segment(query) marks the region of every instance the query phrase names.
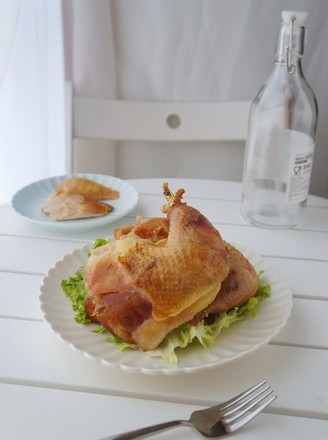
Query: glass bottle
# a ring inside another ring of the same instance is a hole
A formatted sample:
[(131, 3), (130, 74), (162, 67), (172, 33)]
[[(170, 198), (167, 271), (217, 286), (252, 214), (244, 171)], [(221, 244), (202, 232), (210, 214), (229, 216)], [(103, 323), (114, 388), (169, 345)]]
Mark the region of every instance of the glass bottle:
[(302, 61), (306, 30), (303, 25), (307, 15), (306, 12), (283, 11), (281, 24), (278, 35), (275, 56), (274, 69), (266, 84), (262, 87), (253, 101), (250, 111), (248, 132), (245, 155), (243, 181), (241, 213), (246, 220), (258, 226), (278, 229), (289, 228), (300, 223), (306, 203), (310, 181), (318, 113), (317, 101), (303, 74)]

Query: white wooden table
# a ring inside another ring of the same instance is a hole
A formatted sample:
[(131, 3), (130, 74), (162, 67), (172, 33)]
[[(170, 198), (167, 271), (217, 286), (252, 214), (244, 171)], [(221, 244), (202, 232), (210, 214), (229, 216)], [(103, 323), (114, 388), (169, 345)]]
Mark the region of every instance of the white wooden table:
[[(256, 228), (246, 223), (239, 214), (241, 184), (217, 181), (168, 179), (173, 190), (183, 186), (186, 190), (185, 200), (198, 209), (216, 225), (224, 239), (251, 249), (273, 263), (285, 277), (294, 293), (292, 314), (286, 326), (268, 345), (251, 355), (233, 363), (201, 373), (172, 376), (154, 376), (130, 373), (107, 367), (81, 356), (57, 338), (43, 321), (38, 301), (40, 283), (47, 270), (66, 254), (97, 238), (111, 235), (114, 225), (93, 230), (62, 233), (35, 225), (16, 214), (9, 204), (0, 208), (0, 439), (94, 439), (157, 422), (188, 417), (192, 410), (202, 408), (226, 399), (265, 378), (279, 396), (273, 404), (234, 437), (242, 439), (328, 439), (328, 200), (310, 197), (303, 224), (295, 229), (278, 231)], [(140, 193), (140, 201), (134, 212), (118, 223), (132, 223), (137, 213), (147, 217), (160, 215), (159, 208), (163, 203), (161, 192), (162, 179), (131, 180)], [(200, 435), (189, 428), (184, 427), (158, 434), (157, 439), (201, 439)]]

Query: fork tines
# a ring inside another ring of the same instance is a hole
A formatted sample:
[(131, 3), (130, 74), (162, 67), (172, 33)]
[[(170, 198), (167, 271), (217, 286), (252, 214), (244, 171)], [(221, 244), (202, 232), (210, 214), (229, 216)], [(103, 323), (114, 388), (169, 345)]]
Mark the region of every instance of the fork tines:
[(216, 407), (218, 412), (228, 426), (231, 432), (236, 430), (250, 421), (271, 403), (277, 396), (265, 380), (250, 388), (226, 402)]

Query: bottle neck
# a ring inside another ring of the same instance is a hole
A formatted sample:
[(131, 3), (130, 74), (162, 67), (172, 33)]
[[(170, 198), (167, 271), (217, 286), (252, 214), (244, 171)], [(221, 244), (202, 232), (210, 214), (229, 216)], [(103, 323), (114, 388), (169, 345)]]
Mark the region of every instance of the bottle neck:
[(275, 64), (279, 66), (283, 66), (291, 75), (295, 71), (302, 71), (302, 59), (304, 50), (305, 36), (306, 31), (305, 27), (298, 27), (296, 28), (289, 24), (282, 23), (279, 29), (276, 47), (275, 56)]

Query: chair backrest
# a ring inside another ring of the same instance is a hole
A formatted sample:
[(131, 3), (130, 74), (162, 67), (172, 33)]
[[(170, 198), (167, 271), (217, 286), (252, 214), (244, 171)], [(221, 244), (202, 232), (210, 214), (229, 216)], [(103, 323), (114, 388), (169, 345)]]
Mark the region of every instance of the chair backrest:
[[(70, 121), (68, 129), (68, 142), (72, 145), (72, 139), (85, 141), (89, 140), (87, 144), (83, 144), (82, 151), (92, 150), (95, 140), (174, 143), (225, 142), (245, 141), (246, 137), (250, 101), (181, 103), (175, 102), (142, 102), (119, 100), (95, 99), (73, 96), (67, 102), (67, 109)], [(82, 170), (77, 169), (74, 155), (78, 154), (79, 147), (71, 146), (72, 156), (72, 171), (87, 171), (86, 167)], [(71, 87), (68, 86), (68, 95), (71, 95)], [(112, 141), (107, 148), (113, 148)], [(86, 158), (86, 164), (91, 162)], [(99, 160), (103, 160), (101, 153)], [(130, 156), (133, 157), (133, 149)], [(137, 176), (126, 176), (131, 178)], [(81, 157), (79, 162), (81, 166)]]

